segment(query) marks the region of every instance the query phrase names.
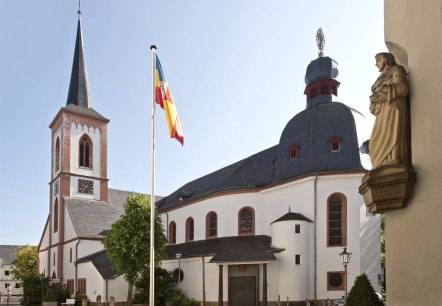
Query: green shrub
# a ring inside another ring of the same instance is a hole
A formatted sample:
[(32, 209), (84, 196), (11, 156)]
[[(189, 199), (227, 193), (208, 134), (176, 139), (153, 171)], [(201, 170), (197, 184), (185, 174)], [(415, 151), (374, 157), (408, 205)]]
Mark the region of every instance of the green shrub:
[(66, 286), (58, 282), (50, 285), (54, 294), (56, 300), (59, 304), (61, 303), (65, 303), (66, 299), (70, 298), (69, 294), (67, 290)]
[(194, 299), (190, 299), (184, 295), (184, 294), (181, 290), (177, 289), (175, 289), (170, 297), (168, 297), (167, 301), (172, 304), (174, 305), (185, 306), (194, 306), (199, 305)]
[(50, 287), (49, 286), (46, 290), (44, 297), (44, 302), (55, 302), (57, 301), (54, 293), (52, 288)]
[[(88, 300), (87, 295), (78, 293), (75, 296), (75, 306), (82, 306), (82, 300), (84, 299)], [(89, 301), (88, 302), (89, 304)]]
[(374, 289), (371, 284), (366, 274), (364, 273), (356, 278), (354, 285), (349, 293), (346, 301), (345, 306), (383, 306), (383, 302), (379, 301)]

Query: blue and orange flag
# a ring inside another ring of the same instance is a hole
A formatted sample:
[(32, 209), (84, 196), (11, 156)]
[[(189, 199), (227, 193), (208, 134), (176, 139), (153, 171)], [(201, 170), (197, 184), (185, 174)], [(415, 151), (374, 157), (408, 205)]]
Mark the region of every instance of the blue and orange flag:
[(168, 126), (169, 132), (169, 136), (176, 139), (183, 145), (184, 141), (184, 137), (179, 119), (169, 86), (165, 78), (158, 56), (156, 56), (155, 79), (155, 89), (156, 103), (160, 105), (165, 111), (166, 119)]

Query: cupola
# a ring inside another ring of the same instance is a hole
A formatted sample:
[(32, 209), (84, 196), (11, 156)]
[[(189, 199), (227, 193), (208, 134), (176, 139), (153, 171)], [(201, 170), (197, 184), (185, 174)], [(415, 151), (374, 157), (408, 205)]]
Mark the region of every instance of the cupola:
[(314, 60), (308, 65), (305, 76), (305, 81), (306, 85), (304, 93), (307, 99), (306, 107), (308, 108), (322, 103), (337, 102), (338, 88), (340, 84), (336, 79), (338, 75), (338, 62), (327, 56), (324, 57), (324, 48), (325, 40), (321, 27), (317, 33), (316, 39), (319, 50), (318, 58)]

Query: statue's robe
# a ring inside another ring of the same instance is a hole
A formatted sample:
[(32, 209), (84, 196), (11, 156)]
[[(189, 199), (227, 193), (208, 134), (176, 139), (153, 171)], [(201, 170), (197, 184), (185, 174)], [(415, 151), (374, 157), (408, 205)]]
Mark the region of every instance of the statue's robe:
[(369, 152), (373, 168), (376, 168), (387, 165), (403, 164), (409, 162), (408, 151), (408, 129), (407, 125), (408, 119), (408, 107), (407, 103), (408, 85), (406, 70), (401, 65), (395, 65), (385, 69), (373, 85), (372, 90), (370, 110), (376, 117), (369, 145)]

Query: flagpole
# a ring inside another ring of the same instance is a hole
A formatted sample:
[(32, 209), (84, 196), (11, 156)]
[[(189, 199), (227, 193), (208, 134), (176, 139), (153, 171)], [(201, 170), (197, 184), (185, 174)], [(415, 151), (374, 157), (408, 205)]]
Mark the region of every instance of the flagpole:
[(154, 270), (155, 266), (154, 259), (155, 253), (154, 242), (155, 234), (154, 236), (155, 222), (155, 194), (154, 196), (155, 188), (155, 123), (155, 112), (156, 94), (155, 81), (156, 77), (155, 73), (156, 69), (156, 45), (151, 45), (150, 47), (152, 51), (152, 72), (153, 70), (152, 79), (152, 106), (151, 129), (151, 208), (150, 231), (150, 271), (149, 294), (149, 306), (154, 306), (154, 293), (155, 275)]

